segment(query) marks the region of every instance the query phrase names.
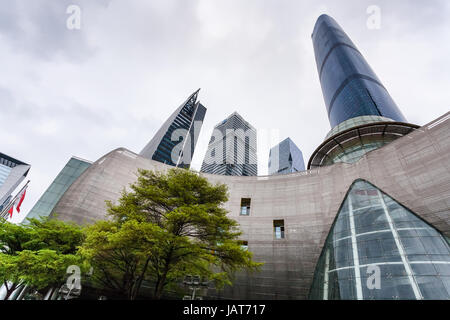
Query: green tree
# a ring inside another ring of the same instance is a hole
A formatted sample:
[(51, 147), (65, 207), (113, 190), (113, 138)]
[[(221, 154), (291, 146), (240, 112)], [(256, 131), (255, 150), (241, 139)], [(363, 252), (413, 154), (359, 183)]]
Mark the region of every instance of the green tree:
[(27, 224), (16, 225), (5, 221), (0, 221), (0, 280), (5, 286), (7, 291), (5, 300), (18, 288), (26, 284), (34, 287), (37, 289), (60, 284), (64, 278), (68, 266), (74, 264), (82, 264), (81, 258), (76, 256), (77, 248), (83, 241), (83, 232), (81, 228), (74, 224), (61, 221), (44, 218), (45, 219), (30, 219)]
[(0, 279), (6, 290), (6, 294), (4, 300), (8, 299), (14, 291), (23, 285), (23, 282), (21, 278), (21, 271), (17, 268), (18, 256), (16, 255), (11, 255), (3, 253), (0, 253)]
[(228, 199), (226, 184), (210, 184), (207, 179), (191, 171), (182, 169), (173, 169), (165, 173), (140, 170), (137, 182), (131, 185), (131, 192), (124, 191), (116, 206), (108, 201), (108, 211), (111, 221), (100, 221), (87, 229), (86, 240), (80, 251), (94, 266), (94, 278), (99, 284), (119, 291), (130, 299), (136, 298), (145, 279), (154, 285), (154, 298), (160, 299), (166, 287), (176, 284), (185, 274), (198, 274), (214, 281), (217, 288), (231, 283), (235, 272), (239, 270), (255, 271), (262, 264), (252, 261), (252, 254), (242, 248), (239, 239), (241, 234), (237, 222), (227, 217), (227, 212), (222, 206)]
[(67, 277), (66, 271), (69, 266), (76, 265), (82, 268), (83, 266), (83, 262), (79, 256), (72, 254), (63, 254), (54, 250), (44, 249), (36, 251), (26, 250), (19, 252), (15, 262), (20, 275), (20, 279), (23, 283), (31, 286), (36, 290), (43, 289), (49, 287), (60, 287)]
[(93, 266), (94, 270), (92, 277), (95, 285), (117, 292), (128, 299), (132, 300), (137, 296), (143, 281), (149, 269), (149, 257), (152, 256), (163, 236), (158, 227), (148, 223), (140, 223), (134, 220), (130, 220), (122, 223), (113, 221), (99, 221), (86, 229), (86, 241), (80, 249), (80, 253)]

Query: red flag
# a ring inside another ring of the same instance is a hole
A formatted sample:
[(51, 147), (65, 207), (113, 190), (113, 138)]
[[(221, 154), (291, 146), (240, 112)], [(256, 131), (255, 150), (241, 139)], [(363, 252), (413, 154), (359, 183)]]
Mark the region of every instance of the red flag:
[(10, 218), (12, 218), (13, 211), (14, 207), (14, 204), (12, 204), (8, 212), (10, 214)]
[(26, 189), (24, 189), (17, 204), (16, 209), (19, 214), (20, 212), (20, 207), (24, 199), (26, 193)]

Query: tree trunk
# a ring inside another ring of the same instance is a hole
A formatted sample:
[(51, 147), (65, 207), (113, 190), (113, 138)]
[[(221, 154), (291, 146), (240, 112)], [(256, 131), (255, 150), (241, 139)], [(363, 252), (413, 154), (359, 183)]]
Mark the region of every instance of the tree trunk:
[(17, 285), (13, 284), (11, 284), (11, 286), (8, 290), (8, 287), (7, 282), (4, 282), (5, 287), (6, 291), (6, 294), (3, 300), (8, 300), (12, 293), (17, 289)]
[(161, 297), (165, 283), (168, 271), (169, 270), (165, 271), (161, 277), (159, 282), (156, 287), (155, 296), (156, 299), (159, 300), (161, 299)]
[(134, 300), (137, 296), (140, 290), (141, 285), (146, 273), (150, 259), (149, 257), (146, 261), (140, 276), (135, 284), (132, 288), (132, 291), (130, 300)]
[(172, 261), (172, 255), (174, 247), (171, 245), (169, 252), (165, 260), (165, 264), (163, 273), (159, 280), (159, 282), (156, 287), (155, 298), (160, 301), (165, 284), (170, 265)]

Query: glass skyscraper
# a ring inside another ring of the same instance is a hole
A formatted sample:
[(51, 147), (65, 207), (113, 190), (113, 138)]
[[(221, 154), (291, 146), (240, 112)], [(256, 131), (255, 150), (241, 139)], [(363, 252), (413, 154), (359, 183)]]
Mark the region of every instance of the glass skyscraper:
[(2, 153), (0, 153), (0, 212), (7, 205), (11, 198), (11, 195), (14, 191), (24, 179), (27, 175), (31, 166), (23, 162)]
[(334, 19), (327, 15), (321, 15), (316, 22), (313, 32), (312, 37), (318, 73), (327, 110), (330, 123), (333, 127), (348, 119), (360, 116), (374, 115), (389, 118), (395, 121), (406, 122), (406, 120), (386, 89), (370, 67), (355, 45)]
[(415, 130), (418, 126), (408, 123), (386, 89), (372, 70), (358, 49), (334, 19), (327, 15), (320, 15), (314, 27), (312, 38), (319, 78), (329, 119), (332, 129), (327, 135), (324, 142), (315, 150), (308, 164), (308, 169), (340, 162), (352, 163), (357, 161), (368, 152), (381, 147)]
[(73, 182), (90, 166), (92, 162), (82, 159), (73, 156), (62, 169), (48, 188), (35, 204), (28, 214), (26, 218), (31, 218), (48, 217), (60, 199)]
[(201, 168), (201, 172), (216, 174), (236, 176), (257, 176), (257, 150), (256, 129), (246, 121), (236, 112), (234, 113), (217, 125), (215, 127)]
[(287, 138), (272, 148), (271, 149), (269, 155), (269, 160), (268, 169), (269, 175), (280, 174), (284, 174), (296, 172), (305, 170), (305, 167), (302, 153), (301, 151), (290, 138)]
[[(311, 299), (450, 299), (450, 248), (448, 240), (436, 229), (407, 208), (366, 180), (356, 179), (348, 190), (325, 242), (315, 272), (309, 295)], [(386, 90), (355, 46), (333, 18), (323, 14), (317, 21), (312, 35), (318, 72), (332, 130), (327, 135), (324, 142), (315, 150), (308, 164), (308, 169), (330, 165), (340, 162), (355, 163), (368, 153), (381, 147), (416, 130), (418, 126), (407, 123), (405, 119)]]
[(203, 122), (206, 112), (206, 108), (197, 100), (199, 88), (173, 113), (158, 131), (152, 139), (144, 148), (140, 153), (141, 156), (164, 163), (169, 165), (186, 168), (190, 167), (196, 144)]

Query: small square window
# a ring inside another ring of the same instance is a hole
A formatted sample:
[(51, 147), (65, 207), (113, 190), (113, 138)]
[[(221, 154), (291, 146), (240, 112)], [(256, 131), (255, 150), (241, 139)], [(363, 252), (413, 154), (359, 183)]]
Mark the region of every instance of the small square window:
[(248, 241), (241, 241), (241, 248), (246, 251), (248, 250)]
[(285, 237), (284, 220), (275, 220), (273, 221), (274, 231), (274, 235), (275, 239), (284, 239)]
[(251, 199), (249, 198), (242, 198), (241, 201), (240, 211), (240, 215), (244, 215), (246, 216), (250, 215), (250, 207)]

